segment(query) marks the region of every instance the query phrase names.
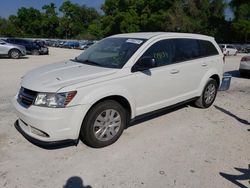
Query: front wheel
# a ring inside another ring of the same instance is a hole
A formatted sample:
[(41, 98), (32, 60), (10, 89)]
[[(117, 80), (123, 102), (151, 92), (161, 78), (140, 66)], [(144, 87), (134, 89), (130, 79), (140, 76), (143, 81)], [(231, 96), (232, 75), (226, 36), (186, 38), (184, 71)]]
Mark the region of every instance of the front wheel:
[(201, 96), (196, 100), (198, 101), (195, 101), (195, 105), (198, 107), (202, 108), (206, 108), (210, 107), (213, 103), (216, 97), (218, 88), (218, 84), (214, 79), (210, 78), (207, 83), (203, 91)]
[(21, 52), (20, 51), (16, 49), (12, 49), (9, 53), (9, 57), (15, 59), (16, 59), (20, 58), (21, 54)]
[(127, 123), (127, 114), (125, 108), (117, 102), (112, 100), (108, 100), (99, 103), (94, 106), (90, 110), (87, 114), (82, 126), (80, 134), (80, 137), (85, 144), (91, 147), (98, 148), (104, 147), (112, 144), (118, 140), (118, 139), (121, 135)]

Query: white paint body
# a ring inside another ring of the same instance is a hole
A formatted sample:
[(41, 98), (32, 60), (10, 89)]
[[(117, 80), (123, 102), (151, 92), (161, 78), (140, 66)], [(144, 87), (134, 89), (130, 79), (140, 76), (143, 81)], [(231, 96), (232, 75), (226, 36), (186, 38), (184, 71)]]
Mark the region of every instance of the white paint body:
[[(223, 56), (218, 45), (213, 38), (201, 35), (173, 33), (132, 33), (130, 34), (123, 34), (112, 36), (113, 37), (143, 38), (148, 39), (133, 55), (121, 69), (104, 68), (85, 64), (81, 64), (71, 61), (64, 63), (53, 64), (34, 70), (29, 73), (22, 79), (21, 86), (39, 92), (65, 92), (77, 90), (77, 93), (73, 100), (68, 104), (66, 108), (52, 108), (40, 107), (32, 105), (28, 108), (22, 107), (17, 101), (17, 96), (13, 99), (13, 103), (17, 111), (18, 117), (28, 124), (49, 134), (49, 138), (41, 137), (34, 134), (19, 120), (19, 123), (24, 132), (30, 136), (42, 141), (54, 141), (70, 139), (78, 139), (82, 122), (87, 112), (95, 103), (103, 98), (116, 95), (126, 98), (130, 105), (131, 109), (131, 118), (196, 97), (201, 95), (204, 87), (208, 80), (213, 75), (218, 75), (221, 81), (223, 70)], [(132, 67), (149, 47), (158, 41), (173, 38), (185, 38), (206, 40), (212, 42), (217, 49), (219, 54), (212, 56), (156, 68), (150, 69), (150, 74), (146, 74), (142, 72), (131, 72)]]

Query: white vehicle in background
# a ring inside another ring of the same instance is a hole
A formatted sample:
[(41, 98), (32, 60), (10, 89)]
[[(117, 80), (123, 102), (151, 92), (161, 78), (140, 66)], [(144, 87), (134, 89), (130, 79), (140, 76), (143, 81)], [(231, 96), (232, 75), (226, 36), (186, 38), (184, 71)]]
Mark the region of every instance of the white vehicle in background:
[(83, 142), (92, 147), (103, 147), (114, 143), (120, 136), (128, 124), (137, 117), (150, 113), (157, 110), (187, 102), (194, 101), (199, 108), (207, 108), (211, 106), (216, 98), (217, 90), (221, 83), (223, 71), (223, 55), (214, 38), (202, 35), (178, 33), (130, 33), (111, 36), (96, 43), (74, 59), (61, 63), (48, 65), (29, 72), (22, 78), (20, 90), (13, 100), (13, 104), (19, 118), (15, 126), (26, 138), (35, 143), (45, 145), (70, 141), (76, 143), (80, 137)]
[(26, 50), (24, 46), (12, 44), (6, 42), (0, 39), (0, 56), (7, 56), (11, 58), (16, 59), (20, 58), (21, 56), (25, 56), (26, 54)]
[(224, 55), (228, 56), (231, 55), (235, 55), (236, 56), (238, 52), (238, 50), (232, 45), (225, 44), (221, 44), (219, 45)]
[(241, 76), (245, 77), (246, 76), (250, 76), (250, 54), (247, 55), (243, 57), (242, 58), (240, 64), (239, 71)]

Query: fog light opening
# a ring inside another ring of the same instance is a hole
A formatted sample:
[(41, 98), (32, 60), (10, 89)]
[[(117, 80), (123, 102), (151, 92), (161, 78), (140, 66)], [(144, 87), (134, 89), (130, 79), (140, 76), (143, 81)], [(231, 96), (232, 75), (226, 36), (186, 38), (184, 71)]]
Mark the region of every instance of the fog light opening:
[(50, 136), (46, 133), (38, 129), (31, 126), (30, 125), (31, 131), (32, 133), (42, 137), (48, 137)]

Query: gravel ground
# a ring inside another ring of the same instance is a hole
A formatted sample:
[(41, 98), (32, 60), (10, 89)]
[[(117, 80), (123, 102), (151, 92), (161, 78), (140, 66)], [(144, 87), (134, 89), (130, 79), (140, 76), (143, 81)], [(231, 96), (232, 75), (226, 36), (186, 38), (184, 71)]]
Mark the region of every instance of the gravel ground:
[(79, 50), (58, 49), (50, 48), (50, 56), (31, 56), (18, 60), (13, 60), (5, 58), (0, 58), (0, 170), (0, 187), (18, 188), (29, 187), (47, 187), (104, 188), (151, 187), (164, 188), (168, 187), (189, 188), (219, 188), (250, 187), (250, 79), (240, 78), (237, 71), (241, 55), (226, 58), (225, 71), (233, 74), (230, 90), (219, 93), (214, 105), (208, 109), (199, 109), (188, 105), (171, 111), (153, 119), (139, 123), (125, 130), (122, 136), (114, 145), (101, 149), (91, 149), (80, 142), (77, 147), (73, 146), (54, 150), (48, 150), (37, 147), (29, 142), (15, 129), (14, 124), (17, 118), (10, 101), (18, 90), (20, 77), (30, 70), (39, 66), (69, 59), (81, 53)]

